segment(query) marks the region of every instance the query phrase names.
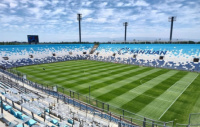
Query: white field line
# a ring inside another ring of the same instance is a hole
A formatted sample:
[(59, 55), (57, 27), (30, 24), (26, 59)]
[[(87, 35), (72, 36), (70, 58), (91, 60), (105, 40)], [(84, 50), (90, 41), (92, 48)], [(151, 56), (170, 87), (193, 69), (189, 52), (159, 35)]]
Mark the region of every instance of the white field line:
[[(197, 77), (199, 74), (190, 82), (190, 84), (182, 91), (183, 92), (179, 94), (181, 95), (177, 96), (177, 98), (172, 102), (174, 103), (170, 103), (172, 104), (164, 111), (166, 112), (163, 112), (163, 113), (159, 118), (158, 120), (160, 120), (160, 119), (169, 109), (177, 100), (183, 93), (191, 84)], [(173, 85), (172, 84), (172, 86), (173, 86)]]
[[(135, 93), (136, 90), (134, 89), (144, 89), (139, 87), (146, 87), (146, 86), (149, 88), (141, 92), (137, 92), (141, 94), (140, 95), (152, 88), (156, 86), (162, 82), (167, 79), (174, 75), (174, 74), (179, 73), (178, 72), (174, 70), (171, 70), (169, 71), (157, 76), (150, 80), (138, 86), (123, 94), (116, 97), (109, 101), (109, 103), (112, 103), (113, 105), (113, 101), (115, 103), (121, 99), (122, 99), (124, 95), (130, 95), (130, 98), (129, 98), (125, 100), (127, 101), (123, 100), (126, 101), (120, 104), (115, 105), (118, 106), (119, 106), (119, 107), (125, 104), (134, 99), (138, 96), (139, 96), (139, 94), (131, 97), (132, 92), (133, 93)], [(158, 83), (154, 83), (153, 86), (149, 87), (148, 86), (149, 82), (151, 83), (152, 81), (157, 80), (159, 79), (157, 78), (162, 79), (162, 80), (160, 81), (155, 81)], [(164, 75), (167, 76), (171, 76), (164, 79), (163, 81), (163, 79), (164, 78), (159, 78), (162, 76)], [(169, 73), (173, 73), (173, 74), (169, 74)]]
[[(72, 87), (75, 91), (83, 89), (88, 88), (89, 84), (92, 86), (94, 86), (100, 83), (107, 81), (112, 80), (119, 77), (123, 76), (124, 74), (128, 74), (142, 70), (146, 68), (147, 67), (142, 67), (144, 68), (137, 68), (131, 69), (127, 71), (119, 73), (116, 74), (116, 73), (112, 75), (106, 77), (102, 77), (104, 78), (94, 80), (87, 83), (84, 83), (80, 85)], [(117, 68), (119, 69), (115, 69), (114, 71), (118, 70), (122, 70), (125, 68)], [(108, 86), (104, 86), (106, 87), (110, 86), (109, 84)], [(96, 75), (98, 76), (98, 74), (93, 74)], [(105, 87), (102, 87), (99, 89), (103, 88)], [(91, 95), (93, 92), (95, 91), (91, 92)], [(97, 90), (99, 90), (98, 88)]]

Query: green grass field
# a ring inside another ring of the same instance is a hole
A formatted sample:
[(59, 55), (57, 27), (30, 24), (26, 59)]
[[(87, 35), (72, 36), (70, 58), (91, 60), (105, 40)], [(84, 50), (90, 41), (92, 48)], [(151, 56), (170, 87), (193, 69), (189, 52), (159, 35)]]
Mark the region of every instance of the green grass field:
[(95, 98), (99, 100), (115, 106), (147, 117), (152, 119), (164, 121), (170, 121), (172, 120), (179, 123), (188, 123), (188, 118), (190, 113), (196, 113), (200, 112), (200, 107), (199, 109), (200, 101), (200, 84), (200, 77), (198, 73), (189, 72), (156, 68), (135, 66), (133, 65), (127, 65), (94, 61), (81, 60), (79, 61), (71, 61), (38, 65), (19, 67), (17, 70), (27, 75), (28, 79), (41, 84), (56, 85), (64, 87), (83, 94), (88, 95), (89, 91), (89, 86), (91, 86), (91, 97)]

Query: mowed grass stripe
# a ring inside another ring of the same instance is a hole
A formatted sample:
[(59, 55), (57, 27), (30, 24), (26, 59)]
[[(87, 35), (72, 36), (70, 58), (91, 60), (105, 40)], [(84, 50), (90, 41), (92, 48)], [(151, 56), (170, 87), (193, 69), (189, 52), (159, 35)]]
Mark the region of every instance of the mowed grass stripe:
[(109, 104), (113, 105), (117, 105), (117, 107), (121, 107), (125, 104), (127, 103), (141, 94), (142, 94), (148, 90), (152, 88), (158, 84), (165, 80), (173, 75), (179, 71), (172, 70), (168, 72), (158, 76), (155, 78), (154, 78), (151, 80), (133, 89), (132, 89), (129, 91), (115, 98), (108, 102)]
[[(135, 75), (140, 74), (138, 73), (143, 73), (152, 69), (146, 68), (145, 69), (139, 70), (135, 72), (130, 73), (120, 76), (122, 77), (114, 78), (116, 79), (106, 81), (102, 83), (91, 86), (90, 91), (92, 92), (90, 93), (95, 93), (92, 91), (98, 91), (99, 89), (103, 89), (104, 89), (104, 90), (100, 92), (96, 92), (94, 95), (99, 96), (105, 93), (103, 93), (103, 92), (107, 92), (107, 90), (111, 90), (121, 86), (123, 84), (117, 83), (120, 82), (127, 83), (131, 78), (132, 77)], [(77, 92), (79, 92), (85, 94), (89, 92), (88, 88), (84, 88), (86, 89), (82, 89)], [(103, 88), (108, 87), (110, 87), (108, 88), (112, 87), (112, 89), (105, 89)], [(109, 75), (107, 76), (111, 76), (113, 75)], [(121, 74), (120, 72), (119, 74)], [(94, 94), (90, 94), (92, 95)]]
[[(68, 75), (68, 80), (71, 80), (69, 79), (70, 77), (74, 78), (72, 77), (77, 77), (78, 79), (78, 75), (84, 75), (86, 73), (91, 72), (97, 70), (102, 70), (106, 68), (113, 67), (111, 68), (116, 67), (120, 67), (116, 65), (112, 65), (108, 64), (109, 65), (98, 65), (90, 67), (89, 66), (85, 69), (82, 67), (81, 66), (74, 69), (64, 69), (64, 68), (56, 71), (59, 71), (59, 74), (55, 75), (54, 76), (55, 71), (54, 73), (48, 73), (48, 75), (46, 75), (44, 79), (46, 80), (48, 79), (55, 78), (55, 80), (59, 80), (63, 78), (64, 77), (62, 76), (67, 77)], [(99, 68), (96, 67), (99, 66)]]
[(101, 66), (105, 65), (106, 66), (111, 64), (101, 63), (94, 63), (86, 64), (82, 64), (78, 63), (80, 64), (69, 65), (71, 66), (67, 65), (66, 67), (66, 65), (59, 67), (51, 67), (49, 70), (48, 68), (46, 72), (56, 72), (57, 68), (59, 70), (60, 69), (62, 69), (73, 70), (71, 69), (75, 70), (76, 68), (80, 68), (80, 67), (84, 68), (93, 67), (96, 65), (97, 66)]
[[(91, 65), (82, 66), (78, 65), (77, 67), (73, 67), (67, 68), (69, 67), (64, 66), (61, 68), (60, 69), (53, 67), (54, 68), (52, 69), (57, 71), (53, 71), (49, 72), (47, 68), (45, 71), (43, 71), (41, 72), (45, 74), (43, 75), (49, 74), (47, 75), (54, 74), (54, 72), (57, 73), (57, 72), (61, 73), (60, 70), (64, 71), (68, 71), (67, 70), (75, 72), (77, 69), (78, 71), (76, 72), (81, 72), (79, 70), (84, 70), (85, 67), (85, 70), (89, 70), (92, 69), (93, 66), (95, 68), (97, 66), (102, 67), (111, 66), (113, 65), (111, 64), (101, 62), (96, 64), (96, 62), (95, 62)], [(120, 66), (124, 67), (124, 65), (120, 64), (114, 64), (113, 66), (117, 66), (122, 67)], [(81, 71), (83, 72), (85, 71)], [(39, 70), (40, 72), (40, 69)]]
[[(51, 73), (45, 72), (44, 70), (40, 71), (42, 70), (37, 70), (33, 72), (34, 71), (21, 70), (22, 72), (28, 74), (29, 76), (29, 77), (38, 79), (41, 80), (39, 79), (47, 80), (56, 79), (56, 78), (61, 76), (59, 75), (66, 75), (64, 76), (68, 75), (77, 74), (83, 74), (81, 73), (80, 73), (81, 67), (77, 68), (77, 71), (67, 71), (67, 69), (57, 69), (56, 73), (55, 71)], [(106, 65), (102, 65), (102, 67), (104, 66)], [(107, 65), (110, 66), (112, 65)], [(57, 73), (59, 72), (60, 74)], [(95, 66), (94, 68), (96, 68)]]
[(56, 71), (47, 70), (49, 69), (45, 67), (43, 67), (47, 69), (43, 70), (43, 68), (35, 68), (35, 69), (33, 68), (30, 70), (24, 70), (24, 72), (31, 72), (29, 71), (33, 72), (31, 73), (38, 76), (45, 76), (43, 75), (48, 76), (46, 75), (50, 76), (54, 76), (54, 74), (58, 74), (58, 72), (61, 74), (66, 71), (70, 72), (74, 71), (72, 72), (79, 72), (79, 74), (81, 69), (82, 71), (85, 66), (85, 71), (86, 70), (89, 70), (93, 68), (91, 67), (96, 68), (96, 66), (103, 67), (108, 66), (112, 66), (109, 64), (104, 64), (100, 63), (102, 64), (97, 64), (97, 65), (95, 64), (84, 66), (79, 66), (72, 68), (74, 67), (66, 68), (66, 66), (61, 67), (63, 68), (58, 68), (54, 67), (52, 68)]
[[(32, 74), (31, 78), (33, 79), (33, 77), (35, 81), (39, 81), (41, 83), (45, 83), (49, 85), (55, 85), (55, 83), (62, 83), (64, 81), (66, 83), (67, 83), (77, 82), (78, 78), (87, 77), (87, 75), (86, 77), (84, 71), (85, 70), (81, 70), (81, 66), (78, 72), (71, 71), (73, 72), (64, 72), (60, 71), (61, 74), (55, 75), (50, 74), (49, 76), (49, 74), (44, 77), (40, 76), (36, 73), (37, 74), (33, 73), (34, 74), (30, 73)], [(100, 70), (104, 71), (109, 69), (109, 65), (111, 69), (118, 68), (120, 68), (124, 66), (125, 65), (117, 64), (113, 64), (115, 65), (109, 64), (107, 66), (103, 65), (102, 67), (99, 66), (94, 68), (86, 69), (84, 69), (89, 71), (88, 72), (90, 71), (91, 73), (93, 72), (99, 75), (101, 74), (96, 72), (102, 72), (98, 70)], [(135, 68), (138, 66), (125, 66), (125, 68)], [(83, 71), (81, 74), (80, 71)], [(64, 85), (66, 84), (62, 84), (60, 85)], [(45, 80), (42, 82), (40, 81)], [(71, 82), (69, 81), (71, 80)], [(71, 79), (70, 78), (71, 76)]]
[[(71, 71), (73, 72), (63, 72), (57, 75), (49, 75), (49, 74), (44, 77), (45, 76), (41, 77), (43, 76), (38, 76), (37, 73), (35, 75), (33, 72), (32, 76), (29, 75), (29, 79), (31, 77), (31, 79), (39, 83), (51, 85), (59, 84), (62, 85), (69, 84), (75, 82), (77, 82), (77, 80), (80, 76), (80, 78), (84, 77), (87, 78), (87, 76), (89, 77), (90, 75), (86, 75), (84, 72), (84, 70), (80, 70), (84, 68), (79, 68), (81, 69), (77, 72)], [(88, 71), (86, 72), (90, 72), (90, 74), (96, 73), (96, 75), (100, 75), (101, 73), (102, 72), (98, 70), (106, 71), (110, 69), (109, 68), (112, 68), (114, 70), (118, 70), (114, 68), (119, 68), (121, 69), (122, 67), (126, 69), (127, 68), (136, 68), (139, 66), (135, 66), (131, 65), (129, 66), (121, 64), (110, 64), (110, 63), (106, 66), (101, 66), (103, 67), (98, 66), (94, 68), (89, 68), (92, 70), (87, 69)], [(108, 68), (109, 65), (110, 67)], [(44, 81), (41, 80), (43, 79)]]
[(149, 117), (153, 119), (157, 119), (157, 120), (161, 118), (163, 116), (166, 111), (174, 102), (185, 90), (194, 80), (198, 75), (197, 73), (189, 73), (186, 75), (178, 81), (162, 94), (149, 104), (139, 112), (137, 113), (139, 114), (146, 115), (144, 116)]
[(132, 100), (122, 106), (123, 109), (126, 109), (132, 112), (136, 113), (143, 109), (145, 106), (152, 102), (152, 101), (163, 93), (170, 87), (175, 83), (181, 78), (187, 74), (189, 72), (181, 72), (183, 71), (176, 73), (170, 77), (160, 83), (152, 88), (148, 90), (142, 94), (138, 96)]
[[(43, 83), (40, 81), (43, 81), (41, 80), (45, 78), (43, 77), (50, 76), (51, 78), (51, 79), (55, 77), (57, 75), (55, 74), (56, 75), (51, 74), (53, 75), (49, 74), (47, 71), (43, 71), (43, 70), (39, 68), (38, 70), (38, 66), (41, 66), (39, 65), (34, 65), (32, 66), (19, 67), (17, 70), (22, 72), (28, 74), (28, 78), (34, 81), (39, 81), (39, 83)], [(44, 73), (44, 76), (37, 75), (41, 73)], [(28, 67), (32, 69), (32, 72), (31, 70), (27, 70), (27, 67)], [(66, 61), (68, 62), (64, 62), (66, 63), (70, 62), (71, 64), (71, 61)], [(103, 62), (99, 62), (102, 64), (103, 64)], [(64, 64), (62, 61), (61, 64)], [(65, 68), (65, 65), (62, 67)], [(94, 61), (94, 63), (98, 63), (96, 62)], [(52, 63), (50, 64), (54, 64), (56, 63)], [(106, 63), (109, 65), (111, 64)], [(55, 70), (57, 69), (55, 68), (54, 68)], [(36, 70), (35, 72), (33, 71)], [(93, 65), (94, 67), (94, 64)]]
[[(129, 83), (120, 83), (120, 85), (110, 86), (110, 85), (103, 88), (101, 88), (101, 96), (98, 96), (97, 99), (107, 102), (118, 96), (119, 96), (125, 93), (134, 88), (139, 87), (137, 86), (141, 85), (141, 81), (143, 81), (143, 83), (148, 81), (158, 76), (159, 75), (163, 74), (169, 71), (170, 70), (163, 69), (161, 70), (151, 70), (135, 76), (132, 78), (131, 79)], [(96, 92), (94, 92), (95, 94), (96, 96)], [(97, 91), (100, 90), (99, 88)], [(147, 78), (148, 76), (148, 80)], [(108, 91), (110, 92), (107, 92)]]
[[(65, 75), (67, 74), (69, 75), (81, 73), (81, 70), (83, 74), (84, 72), (83, 68), (84, 67), (80, 66), (74, 69), (73, 68), (69, 69), (69, 72), (67, 68), (66, 70), (64, 65), (63, 68), (64, 69), (59, 69), (55, 68), (53, 69), (57, 70), (56, 72), (54, 71), (51, 73), (42, 70), (42, 72), (39, 71), (41, 70), (34, 72), (32, 72), (30, 73), (36, 77), (43, 77), (41, 76), (45, 77), (43, 79), (47, 80), (48, 78), (48, 80), (54, 78), (54, 79), (63, 75), (67, 76)], [(93, 68), (89, 66), (86, 67), (88, 68), (84, 70), (89, 70), (95, 68), (97, 67), (95, 66), (103, 67), (112, 66), (114, 65), (109, 64), (107, 65), (100, 65), (102, 66), (96, 65), (97, 66), (93, 65), (94, 66)], [(23, 72), (25, 72), (24, 70)]]
[[(103, 68), (99, 68), (97, 67), (84, 73), (85, 72), (80, 73), (79, 71), (79, 73), (75, 73), (65, 74), (65, 73), (59, 76), (59, 78), (55, 78), (52, 82), (53, 83), (57, 83), (67, 88), (69, 88), (80, 85), (83, 83), (87, 82), (91, 82), (89, 81), (96, 79), (94, 78), (98, 79), (102, 77), (104, 77), (104, 75), (110, 73), (111, 70), (119, 71), (117, 70), (122, 68), (116, 65), (115, 66), (111, 65), (110, 67)], [(124, 67), (125, 71), (127, 68), (127, 70), (131, 68), (138, 68), (135, 66), (136, 67), (132, 66), (128, 66)], [(85, 74), (88, 73), (90, 74)]]
[[(33, 75), (29, 77), (36, 79), (35, 80), (35, 81), (37, 80), (41, 81), (43, 80), (45, 81), (39, 83), (44, 83), (50, 85), (60, 84), (61, 85), (66, 85), (62, 83), (66, 82), (64, 83), (69, 84), (77, 82), (82, 78), (86, 79), (89, 75), (86, 75), (83, 70), (79, 70), (81, 71), (76, 72), (78, 71), (67, 72), (69, 71), (65, 72), (61, 72), (60, 74), (56, 75), (46, 75), (45, 77), (41, 76), (36, 73), (37, 74), (31, 74)], [(96, 73), (99, 72), (107, 70), (104, 68), (105, 69), (100, 68), (96, 69), (97, 68), (90, 70), (89, 69), (90, 74)], [(112, 65), (111, 64), (109, 68), (107, 65), (107, 69), (112, 68), (119, 68), (118, 66), (116, 67)], [(84, 72), (81, 72), (82, 71)]]
[(86, 74), (82, 74), (84, 75), (79, 77), (81, 78), (74, 77), (73, 79), (67, 79), (67, 81), (63, 83), (67, 83), (68, 84), (64, 85), (65, 87), (70, 88), (75, 86), (77, 87), (78, 85), (82, 85), (84, 83), (90, 83), (92, 81), (99, 80), (103, 78), (111, 75), (116, 74), (127, 71), (131, 69), (139, 68), (135, 66), (136, 67), (130, 66), (125, 67), (121, 68), (117, 67), (105, 68), (100, 70), (96, 69), (93, 70), (93, 72), (87, 75)]
[(32, 65), (28, 66), (18, 67), (20, 69), (21, 68), (30, 70), (34, 69), (32, 70), (36, 69), (46, 67), (50, 68), (49, 71), (54, 70), (55, 66), (57, 68), (61, 67), (62, 68), (64, 66), (68, 68), (69, 67), (76, 67), (80, 66), (80, 63), (90, 65), (95, 63), (92, 63), (88, 62), (88, 63), (84, 60), (79, 60), (82, 62), (74, 61), (68, 61), (56, 63), (43, 64), (37, 65)]
[[(74, 70), (78, 68), (80, 68), (80, 66), (70, 67), (72, 66), (68, 67), (66, 65), (62, 65), (64, 66), (58, 68), (56, 67), (52, 67), (50, 68), (45, 66), (41, 67), (39, 67), (35, 65), (36, 66), (32, 66), (29, 68), (19, 68), (18, 70), (25, 72), (32, 72), (33, 74), (36, 73), (36, 75), (39, 71), (41, 73), (38, 73), (42, 76), (43, 75), (47, 75), (45, 74), (51, 75), (49, 74), (54, 74), (58, 73), (61, 69), (63, 70), (67, 70), (65, 71), (69, 70), (69, 71), (74, 69)], [(94, 66), (94, 64), (90, 64), (92, 65), (81, 66), (83, 67), (87, 67)], [(45, 71), (42, 69), (45, 68)], [(99, 65), (101, 65), (100, 63)]]
[[(188, 121), (188, 117), (190, 113), (199, 113), (200, 111), (200, 93), (199, 95), (200, 89), (200, 84), (199, 86), (200, 80), (200, 75), (198, 75), (198, 76), (194, 81), (179, 98), (167, 111), (163, 116), (161, 119), (161, 120), (165, 121), (167, 119), (172, 120), (178, 123), (183, 123), (183, 121)], [(199, 122), (199, 119), (196, 121), (194, 122)], [(192, 119), (193, 122), (194, 118), (194, 116)], [(199, 118), (198, 116), (197, 118)]]
[[(121, 90), (122, 88), (129, 89), (129, 87), (134, 87), (134, 85), (132, 85), (130, 86), (131, 83), (141, 79), (147, 76), (160, 71), (160, 69), (154, 69), (156, 68), (149, 70), (148, 71), (144, 71), (140, 73), (137, 73), (133, 75), (130, 75), (129, 77), (114, 83), (108, 85), (102, 88), (96, 90), (92, 92), (91, 91), (91, 95), (95, 97), (100, 100), (104, 101), (108, 101), (113, 97), (112, 99), (116, 97), (115, 95), (119, 96), (121, 92), (122, 95), (125, 91)], [(120, 90), (120, 92), (118, 95), (118, 90)], [(139, 85), (138, 83), (137, 85)], [(112, 94), (113, 92), (113, 96)], [(106, 95), (106, 99), (105, 97)]]
[(73, 89), (78, 91), (79, 90), (84, 89), (89, 87), (89, 84), (92, 88), (92, 86), (102, 84), (106, 82), (109, 82), (105, 84), (108, 84), (110, 82), (114, 81), (113, 80), (123, 76), (124, 75), (128, 74), (126, 75), (128, 75), (132, 73), (134, 73), (140, 70), (147, 69), (147, 67), (138, 67), (140, 68), (130, 69), (129, 71), (121, 72), (123, 73), (114, 74), (114, 75), (102, 78), (99, 80), (95, 80), (88, 83), (84, 83), (76, 87), (76, 86), (71, 88), (73, 88)]
[[(80, 78), (81, 78), (85, 79), (84, 78), (93, 74), (97, 74), (98, 75), (97, 73), (99, 72), (100, 73), (102, 72), (115, 70), (115, 69), (123, 67), (125, 68), (129, 68), (133, 67), (135, 68), (138, 66), (124, 66), (115, 64), (113, 65), (114, 64), (110, 64), (108, 65), (104, 66), (106, 65), (91, 67), (86, 69), (82, 69), (84, 68), (77, 70), (79, 71), (73, 71), (68, 78), (68, 80), (70, 80), (70, 76), (75, 77), (77, 79), (79, 79), (79, 77), (76, 76), (80, 73), (81, 75), (85, 75), (81, 77)], [(66, 76), (63, 72), (61, 75), (58, 76), (60, 77), (64, 76), (62, 75)], [(74, 75), (74, 76), (71, 75), (75, 74)]]

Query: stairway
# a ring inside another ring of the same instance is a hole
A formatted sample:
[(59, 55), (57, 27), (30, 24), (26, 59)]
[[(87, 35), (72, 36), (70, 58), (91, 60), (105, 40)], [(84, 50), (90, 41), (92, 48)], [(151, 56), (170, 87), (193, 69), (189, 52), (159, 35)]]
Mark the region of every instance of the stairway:
[(94, 44), (93, 48), (91, 49), (90, 54), (93, 54), (99, 46), (99, 44)]

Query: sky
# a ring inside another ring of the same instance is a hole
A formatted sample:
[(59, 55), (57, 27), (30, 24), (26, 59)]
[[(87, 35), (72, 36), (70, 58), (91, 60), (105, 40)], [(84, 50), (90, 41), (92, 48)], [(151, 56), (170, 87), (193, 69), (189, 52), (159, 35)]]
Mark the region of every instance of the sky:
[(128, 21), (127, 32), (127, 41), (140, 40), (168, 40), (170, 31), (170, 23), (167, 19), (172, 16), (176, 16), (176, 20), (174, 23), (173, 40), (200, 40), (200, 0), (104, 0), (32, 0), (0, 0), (0, 41), (27, 41), (27, 35), (39, 35), (40, 42), (50, 42), (73, 41), (79, 41), (79, 31), (77, 17), (77, 12), (82, 14), (81, 26), (82, 34), (82, 41), (98, 41), (102, 42), (113, 41), (123, 41), (124, 37), (124, 28), (123, 23)]

